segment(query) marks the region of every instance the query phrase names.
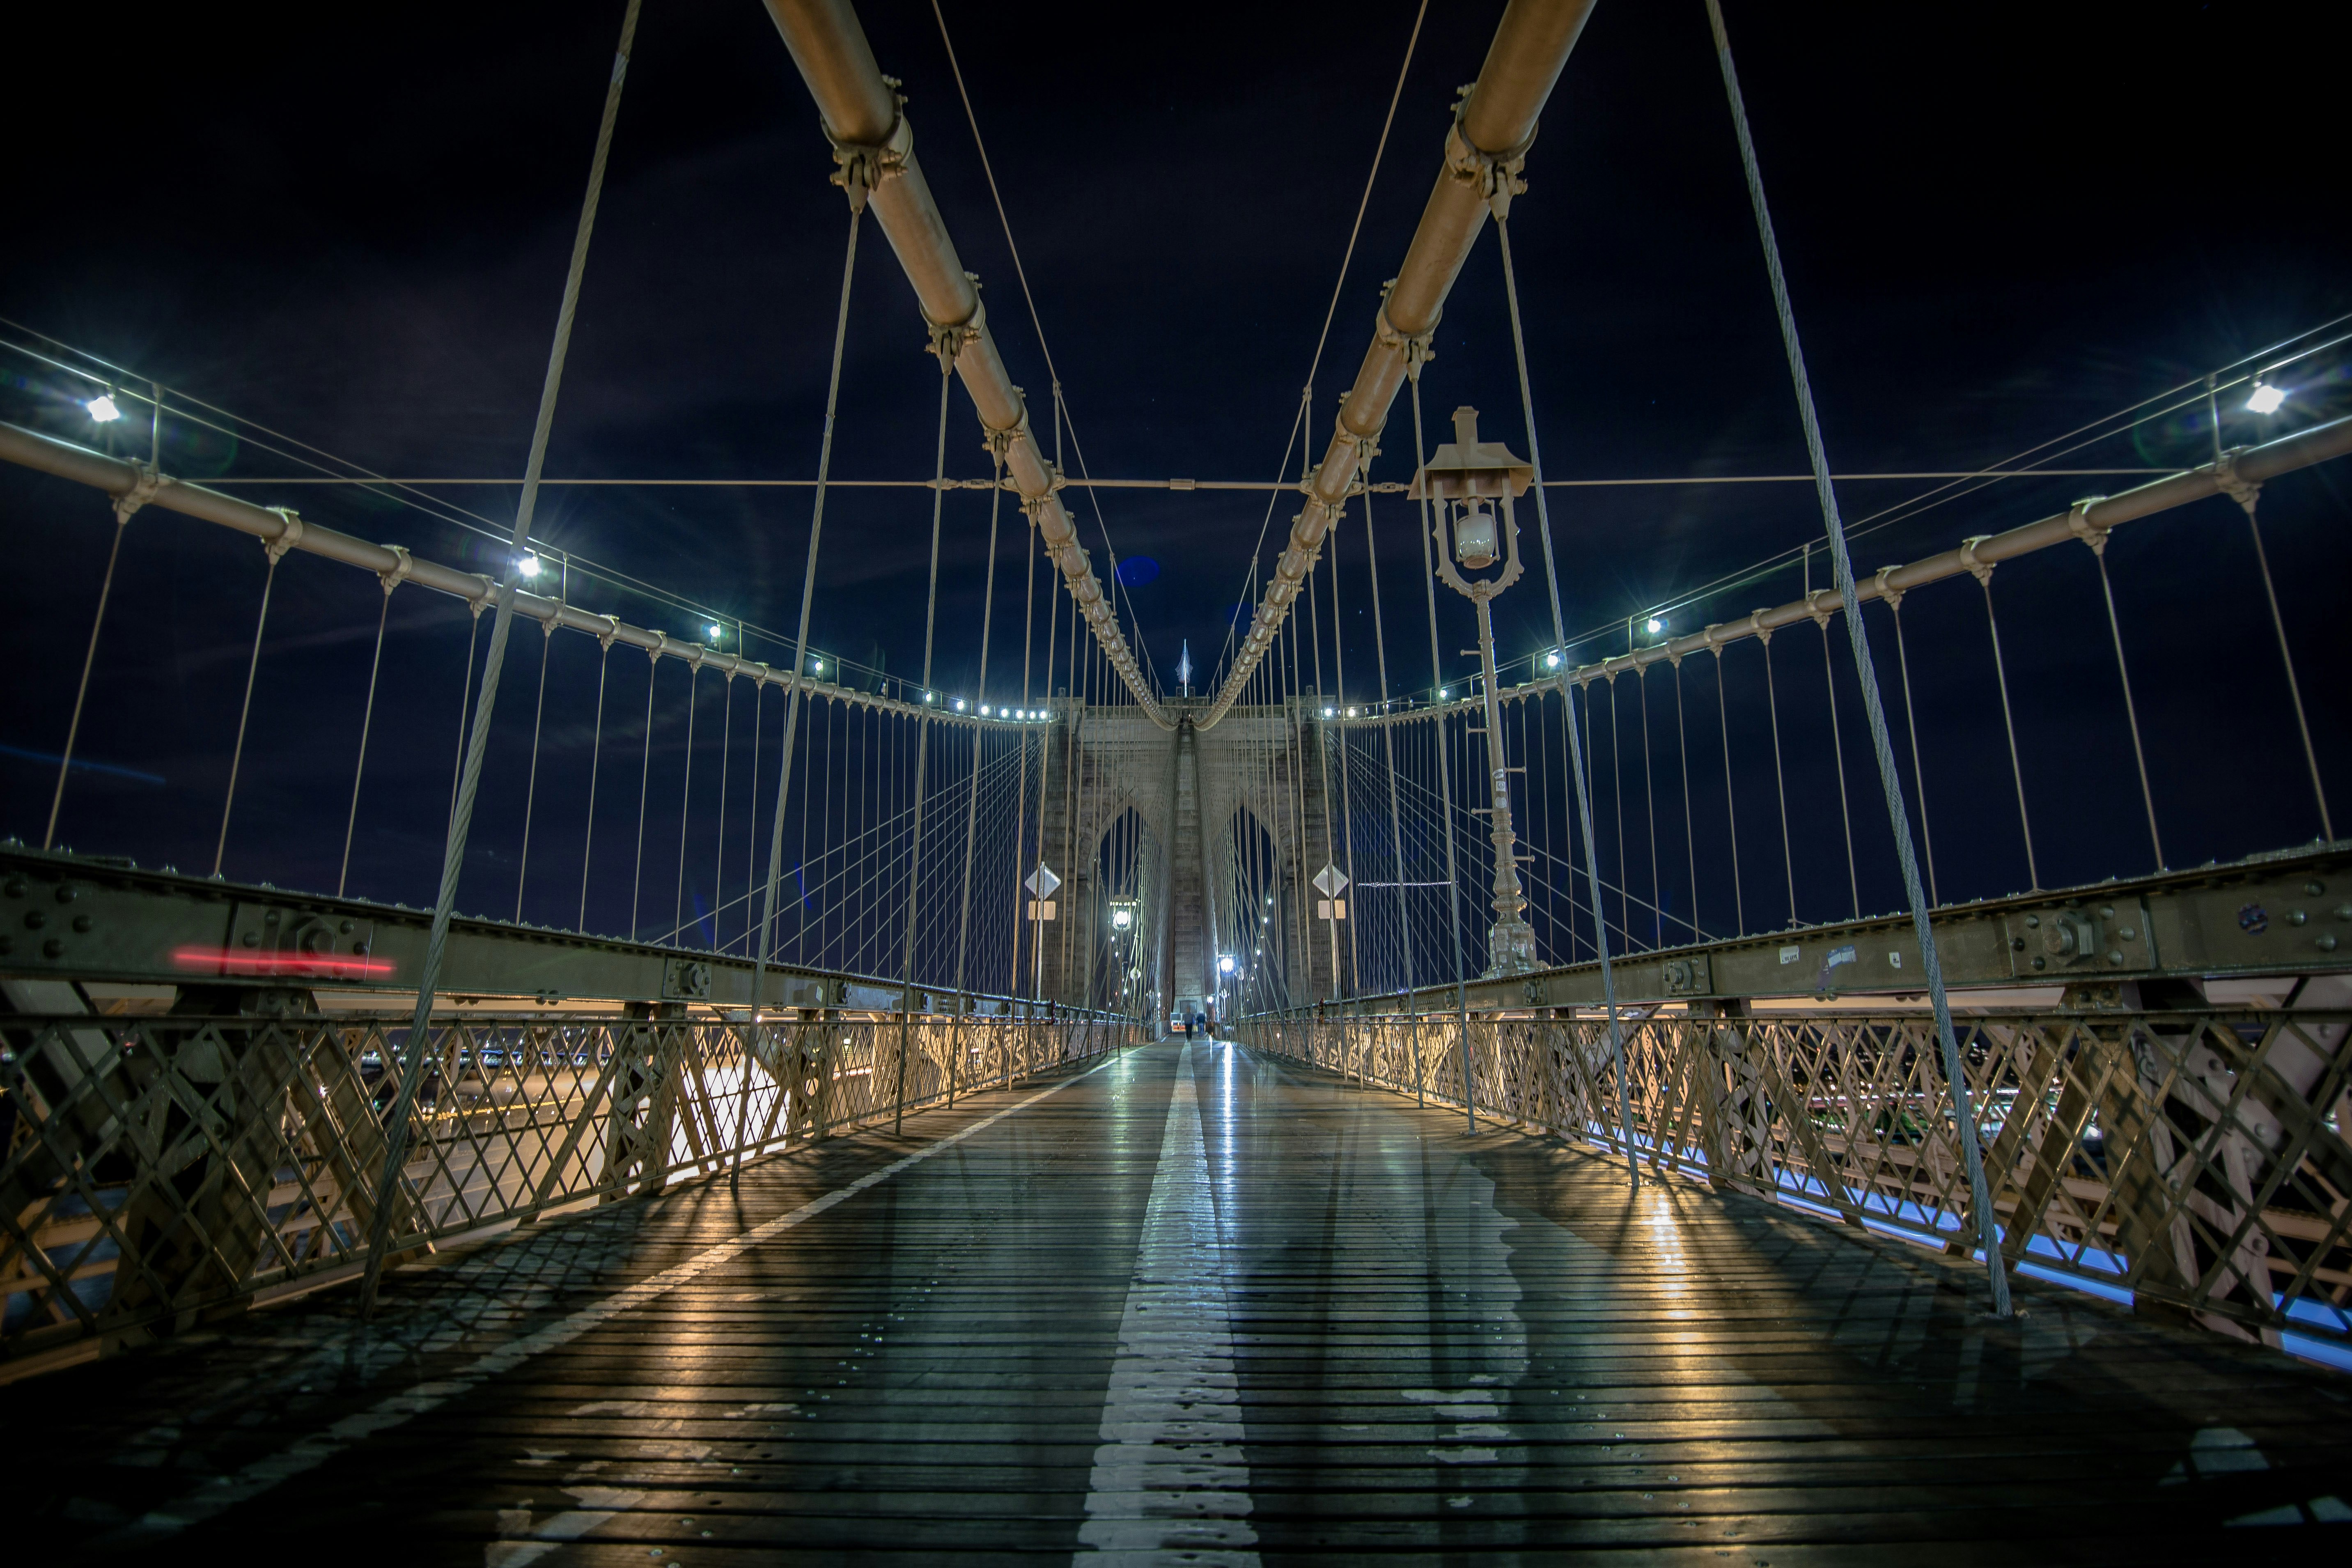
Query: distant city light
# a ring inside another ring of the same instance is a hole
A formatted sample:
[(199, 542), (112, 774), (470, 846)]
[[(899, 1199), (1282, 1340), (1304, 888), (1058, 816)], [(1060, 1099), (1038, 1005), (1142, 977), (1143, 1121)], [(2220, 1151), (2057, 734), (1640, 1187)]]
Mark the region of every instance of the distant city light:
[(1644, 626), (1648, 633), (1654, 636), (1661, 634), (1666, 629), (1666, 622), (1663, 617), (1650, 616)]
[(980, 710), (982, 716), (990, 716), (992, 711), (990, 705), (982, 704)]
[(923, 694), (922, 700), (927, 705), (935, 702), (935, 694), (928, 691)]
[[(2248, 411), (2260, 415), (2268, 415), (2275, 412), (2284, 403), (2287, 395), (2284, 390), (2257, 380), (2245, 405)], [(92, 404), (93, 412), (97, 406)]]
[(1335, 710), (1332, 707), (1327, 706), (1322, 710), (1322, 717), (1328, 720), (1335, 717)]
[(527, 579), (536, 578), (541, 570), (541, 563), (536, 555), (531, 553), (525, 553), (517, 561), (517, 570), (521, 576)]
[(95, 422), (102, 424), (116, 421), (121, 417), (121, 412), (110, 395), (102, 395), (86, 402), (85, 406), (91, 419)]
[(1347, 716), (1352, 719), (1359, 717), (1360, 709), (1351, 706), (1347, 710)]

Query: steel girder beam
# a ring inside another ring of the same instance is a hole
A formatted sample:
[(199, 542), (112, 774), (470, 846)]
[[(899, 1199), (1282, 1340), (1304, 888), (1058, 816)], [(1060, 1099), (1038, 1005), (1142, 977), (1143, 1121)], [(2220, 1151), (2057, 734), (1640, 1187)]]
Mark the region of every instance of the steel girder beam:
[[(2301, 851), (2260, 855), (2229, 864), (1951, 906), (1934, 910), (1932, 925), (1947, 983), (1953, 990), (2352, 972), (2352, 844), (2338, 843)], [(1658, 952), (1612, 954), (1617, 1002), (1622, 1005), (1925, 994), (1908, 917), (1898, 914), (1784, 931)], [(1471, 1010), (1602, 1006), (1599, 964), (1579, 963), (1525, 976), (1468, 983)], [(1393, 994), (1365, 999), (1381, 1009), (1450, 1012), (1455, 1005), (1451, 984), (1423, 987), (1407, 1004)]]
[[(118, 858), (0, 847), (0, 976), (10, 980), (96, 982), (116, 984), (300, 989), (362, 999), (365, 1011), (405, 1010), (412, 1004), (432, 911), (143, 869)], [(576, 1003), (682, 1004), (736, 1011), (750, 1006), (753, 964), (747, 957), (667, 947), (507, 921), (459, 917), (452, 926), (437, 993), (489, 1009)], [(887, 1013), (907, 1005), (901, 981), (798, 966), (771, 964), (761, 1005), (769, 1009), (819, 1006)], [(998, 1016), (1043, 1005), (974, 992), (965, 997), (969, 1011)], [(915, 1012), (959, 1012), (952, 987), (919, 986), (914, 994)]]

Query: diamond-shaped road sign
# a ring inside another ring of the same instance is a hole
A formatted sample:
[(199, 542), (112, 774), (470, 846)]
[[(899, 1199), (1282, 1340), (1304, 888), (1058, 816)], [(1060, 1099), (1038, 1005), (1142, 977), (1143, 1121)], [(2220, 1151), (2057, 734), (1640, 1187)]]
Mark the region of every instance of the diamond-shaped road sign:
[(1313, 879), (1313, 885), (1328, 898), (1335, 898), (1349, 885), (1350, 879), (1334, 865), (1328, 863)]
[(1024, 884), (1034, 896), (1041, 900), (1049, 898), (1061, 884), (1061, 879), (1051, 871), (1050, 868), (1041, 860), (1035, 871), (1026, 879)]

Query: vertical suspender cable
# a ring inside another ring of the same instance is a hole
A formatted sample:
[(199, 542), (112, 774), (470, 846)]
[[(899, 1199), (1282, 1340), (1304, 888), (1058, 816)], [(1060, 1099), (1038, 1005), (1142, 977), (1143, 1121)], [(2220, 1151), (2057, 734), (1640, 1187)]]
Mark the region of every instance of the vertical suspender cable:
[(1672, 660), (1677, 714), (1677, 734), (1685, 812), (1687, 864), (1690, 878), (1691, 905), (1688, 923), (1695, 942), (1702, 940), (1697, 899), (1694, 823), (1689, 777), (1686, 729), (1683, 689), (1680, 679), (1681, 656), (1674, 655)]
[(1654, 951), (1663, 946), (1663, 894), (1659, 880), (1656, 832), (1653, 751), (1646, 691), (1646, 666), (1636, 666), (1638, 700), (1642, 711), (1642, 736), (1643, 746), (1645, 814), (1649, 842), (1654, 922)]
[(545, 687), (556, 622), (551, 617), (543, 626), (542, 658), (538, 680), (530, 758), (526, 794), (526, 814), (519, 860), (515, 921), (521, 921), (535, 796), (536, 777), (543, 723)]
[(1724, 660), (1721, 648), (1711, 644), (1717, 679), (1719, 722), (1726, 783), (1727, 813), (1735, 889), (1735, 914), (1738, 935), (1745, 936), (1744, 891), (1740, 869), (1730, 744), (1727, 725), (1727, 702)]
[[(894, 1133), (902, 1126), (905, 1098), (905, 1073), (913, 1001), (912, 984), (920, 877), (929, 728), (928, 710), (919, 719), (901, 963), (900, 1031), (894, 1114)], [(945, 489), (944, 462), (954, 346), (961, 333), (951, 329), (952, 336), (935, 337), (934, 347), (941, 365), (923, 658), (921, 668), (922, 701), (930, 703), (939, 565)]]
[(466, 667), (461, 681), (460, 708), (453, 753), (452, 781), (448, 807), (448, 818), (454, 820), (462, 778), (473, 692), (472, 676), (481, 615), (488, 605), (486, 599), (468, 600), (469, 621)]
[[(971, 944), (971, 855), (981, 830), (981, 763), (988, 755), (988, 726), (974, 723), (971, 727), (971, 789), (964, 796), (964, 888), (961, 909), (955, 923), (955, 990), (964, 990), (964, 957)], [(1005, 454), (994, 451), (998, 483), (988, 486), (988, 570), (981, 580), (981, 679), (972, 698), (983, 706), (988, 702), (988, 638), (994, 628), (997, 611), (997, 518), (1004, 502), (1004, 484), (1001, 484)]]
[[(1450, 931), (1453, 945), (1463, 1094), (1468, 1129), (1474, 1134), (1477, 1130), (1466, 1001), (1466, 973), (1462, 938), (1459, 881), (1455, 852), (1454, 810), (1450, 786), (1451, 768), (1445, 753), (1445, 720), (1442, 704), (1433, 715), (1440, 784), (1440, 826), (1444, 837)], [(1422, 486), (1420, 530), (1432, 657), (1433, 688), (1443, 686), (1442, 664), (1435, 613), (1435, 568), (1432, 554), (1432, 527), (1426, 485)], [(1416, 476), (1428, 460), (1418, 384), (1425, 349), (1408, 352), (1408, 373), (1414, 420)]]
[(2000, 1317), (2011, 1315), (2010, 1295), (1998, 1225), (1988, 1190), (1976, 1122), (1910, 837), (1909, 820), (1887, 732), (1843, 527), (1763, 189), (1718, 0), (1706, 0), (1719, 65), (1724, 78), (1814, 474), (1876, 758), (1938, 1031), (1943, 1066), (1950, 1087), (1979, 1239), (1987, 1258), (1992, 1309)]
[[(110, 544), (110, 549), (69, 723), (41, 848), (52, 848), (95, 657), (124, 532), (130, 517), (142, 503), (135, 491), (115, 500), (113, 511), (117, 526)], [(140, 478), (151, 490), (155, 483), (153, 465)], [(380, 622), (378, 649), (380, 655), (382, 631)], [(371, 678), (371, 703), (373, 687)]]
[[(852, 169), (846, 187), (852, 212), (845, 247), (810, 533), (786, 705), (780, 771), (760, 921), (760, 938), (755, 947), (751, 1013), (755, 1039), (765, 1005), (764, 978), (780, 876), (783, 830), (808, 656), (807, 643), (826, 490), (836, 422), (839, 391), (860, 226), (866, 201), (866, 188)], [(730, 1185), (740, 1184), (740, 1148), (730, 1170)]]
[(1792, 928), (1799, 924), (1794, 889), (1792, 844), (1788, 815), (1780, 736), (1778, 721), (1776, 681), (1769, 650), (1771, 633), (1759, 629), (1756, 636), (1762, 647), (1768, 678), (1768, 710), (1771, 728), (1779, 816), (1784, 850), (1784, 877), (1789, 899), (1789, 925)]
[[(757, 879), (756, 853), (758, 838), (757, 820), (760, 794), (759, 766), (761, 748), (766, 679), (763, 666), (761, 676), (754, 683), (754, 711), (751, 721), (754, 739), (751, 773), (746, 785), (750, 802), (746, 840), (746, 891), (744, 918), (746, 956), (750, 957), (756, 942), (751, 907)], [(742, 646), (741, 625), (738, 625), (738, 647)]]
[[(1026, 512), (1028, 539), (1024, 552), (1024, 603), (1022, 697), (1024, 725), (1019, 733), (1014, 782), (1015, 805), (1013, 820), (1013, 862), (1016, 883), (1013, 893), (1015, 913), (1022, 913), (1020, 868), (1024, 865), (1027, 823), (1028, 716), (1033, 710), (1033, 649), (1037, 547), (1037, 527), (1034, 512)], [(1007, 996), (1019, 995), (1021, 932), (1029, 922), (1018, 919), (1013, 924), (1008, 950)], [(1010, 1058), (1000, 1053), (1007, 1083), (1010, 1079)], [(1041, 749), (1050, 730), (1040, 730)]]
[(408, 553), (404, 548), (396, 552), (399, 567), (383, 575), (383, 595), (371, 668), (371, 673), (354, 773), (354, 778), (336, 896), (341, 898), (347, 889), (349, 862), (355, 833), (356, 816), (380, 670), (382, 650), (388, 617), (389, 600), (408, 566)]
[(609, 661), (613, 635), (610, 629), (599, 637), (600, 647), (599, 678), (591, 760), (592, 765), (583, 842), (583, 853), (577, 931), (586, 931), (585, 916), (593, 849), (595, 802), (600, 773), (602, 717), (604, 708)]
[[(1339, 536), (1336, 525), (1331, 534), (1331, 594), (1334, 608), (1334, 687), (1335, 732), (1340, 771), (1343, 862), (1334, 859), (1349, 881), (1340, 891), (1353, 889), (1353, 816), (1348, 730), (1339, 721), (1345, 720), (1346, 687), (1344, 673), (1343, 620), (1339, 593)], [(1362, 975), (1360, 927), (1350, 920), (1349, 950), (1349, 970), (1348, 995), (1360, 994)], [(1334, 894), (1334, 920), (1339, 919), (1342, 908)]]
[[(1425, 1087), (1422, 1071), (1417, 1021), (1418, 1009), (1412, 994), (1415, 983), (1412, 941), (1412, 922), (1397, 788), (1394, 739), (1395, 724), (1383, 722), (1380, 727), (1387, 774), (1387, 797), (1391, 827), (1391, 857), (1397, 888), (1405, 1005), (1415, 1014), (1415, 1022), (1409, 1026), (1410, 1048), (1412, 1054), (1417, 1104), (1425, 1103)], [(1384, 714), (1391, 697), (1385, 658), (1385, 637), (1380, 594), (1369, 482), (1362, 492), (1367, 544), (1367, 568), (1370, 582), (1376, 638), (1376, 656), (1382, 710)]]
[(1612, 789), (1619, 858), (1617, 868), (1621, 915), (1620, 931), (1630, 950), (1632, 945), (1630, 906), (1630, 868), (1625, 848), (1624, 816), (1622, 806), (1622, 737), (1615, 686), (1616, 675), (1612, 673), (1606, 678), (1610, 698), (1612, 753)]
[(2321, 823), (2323, 840), (2332, 843), (2335, 839), (2330, 812), (2301, 694), (2299, 682), (2257, 516), (2261, 483), (2244, 480), (2236, 475), (2234, 455), (2221, 450), (2219, 419), (2213, 376), (2207, 376), (2208, 401), (2211, 410), (2216, 476), (2220, 488), (2241, 506), (2246, 517), (2276, 641)]
[(1816, 618), (1822, 639), (1827, 699), (1832, 729), (1832, 763), (1837, 774), (1844, 842), (1849, 871), (1851, 906), (1853, 919), (1859, 920), (1858, 872), (1853, 840), (1850, 805), (1843, 758), (1842, 729), (1836, 696), (1827, 616)]
[(657, 649), (649, 651), (649, 675), (645, 723), (638, 814), (628, 936), (630, 941), (637, 941), (641, 926), (641, 896), (645, 825), (649, 797), (649, 774), (655, 696), (660, 654)]
[(699, 673), (703, 661), (698, 655), (689, 666), (689, 687), (687, 704), (688, 721), (685, 747), (685, 763), (682, 773), (680, 830), (673, 921), (668, 941), (672, 946), (684, 945), (683, 895), (687, 867), (687, 851), (690, 813), (691, 779)]
[[(1631, 1118), (1628, 1071), (1604, 918), (1584, 752), (1578, 734), (1573, 683), (1564, 679), (1559, 683), (1564, 700), (1562, 710), (1593, 908), (1593, 925), (1617, 1088), (1620, 1124), (1631, 1184), (1637, 1191), (1641, 1181)], [(1543, 482), (1543, 470), (1507, 226), (1507, 195), (1497, 204), (1496, 223), (1530, 461), (1556, 647), (1565, 653), (1566, 644), (1555, 554)], [(1573, 916), (1573, 886), (1571, 879), (1570, 904)]]
[[(709, 942), (715, 953), (720, 947), (721, 911), (725, 909), (724, 882), (726, 810), (731, 746), (731, 707), (734, 673), (731, 668), (722, 674), (724, 697), (722, 710), (721, 776), (714, 847), (714, 882), (711, 899), (711, 922)], [(739, 653), (742, 646), (740, 637), (737, 643)]]
[(385, 1164), (376, 1191), (362, 1305), (362, 1317), (373, 1314), (389, 1231), (393, 1201), (401, 1183), (409, 1132), (408, 1121), (425, 1058), (431, 1011), (450, 923), (501, 668), (514, 613), (519, 559), (528, 541), (550, 432), (641, 0), (628, 0), (608, 89), (531, 442), (523, 489), (498, 595), (498, 612), (464, 768), (464, 780), (450, 828), (425, 957), (419, 973), (416, 1008), (410, 1029), (400, 1091), (391, 1112)]
[(268, 563), (241, 706), (212, 876), (220, 877), (239, 775), (242, 749), (247, 728), (250, 707), (276, 570), (295, 534), (292, 529), (269, 544)]
[(2021, 759), (2015, 738), (2012, 710), (2005, 673), (2005, 665), (1995, 608), (1990, 593), (1992, 565), (1974, 560), (1974, 548), (1978, 540), (1965, 542), (1962, 552), (1980, 584), (1986, 608), (1989, 631), (2017, 804), (2031, 888), (2039, 890), (2041, 883), (2021, 773)]
[(1917, 793), (1922, 849), (1924, 853), (1927, 892), (1931, 906), (1940, 905), (1933, 850), (1931, 825), (1925, 795), (1925, 775), (1916, 735), (1916, 712), (1907, 670), (1907, 647), (1903, 632), (1899, 610), (1902, 590), (1891, 590), (1882, 571), (1880, 581), (1882, 595), (1890, 610), (1897, 643), (1899, 679), (1905, 700), (1907, 735), (1914, 765), (1914, 783)]
[[(2160, 872), (2166, 868), (2142, 741), (2105, 552), (2105, 531), (2084, 529), (2085, 542), (2096, 557), (2103, 597), (2117, 665), (2119, 678), (2157, 869)], [(2086, 507), (2079, 503), (2072, 515), (2081, 518)]]
[[(1066, 730), (1072, 719), (1066, 700), (1057, 706), (1054, 700), (1053, 675), (1058, 646), (1060, 606), (1056, 587), (1049, 577), (1048, 600), (1048, 646), (1042, 667), (1045, 690), (1040, 695), (1049, 715), (1058, 712)], [(1035, 820), (1035, 869), (1045, 868), (1046, 814), (1050, 788), (1052, 730), (1050, 725), (1040, 733), (1037, 804)], [(1045, 927), (1042, 918), (1045, 898), (1041, 894), (1032, 896), (1036, 916), (1027, 921), (1031, 950), (1030, 996), (1033, 1001), (1042, 997)], [(1030, 517), (1034, 551), (1034, 514)]]
[(1846, 777), (1844, 773), (1841, 722), (1836, 695), (1828, 614), (1814, 606), (1810, 580), (1810, 545), (1808, 542), (1804, 552), (1805, 596), (1809, 607), (1814, 608), (1814, 618), (1821, 634), (1824, 658), (1825, 687), (1832, 731), (1832, 761), (1838, 785), (1846, 858), (1848, 861), (1852, 915), (1857, 921), (1860, 918), (1857, 872)]

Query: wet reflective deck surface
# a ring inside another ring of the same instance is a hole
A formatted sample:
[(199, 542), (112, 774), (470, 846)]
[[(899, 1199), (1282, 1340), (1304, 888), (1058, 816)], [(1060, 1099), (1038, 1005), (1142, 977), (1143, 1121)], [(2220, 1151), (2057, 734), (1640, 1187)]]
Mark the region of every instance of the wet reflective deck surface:
[(101, 1552), (130, 1560), (664, 1563), (1093, 1559), (1205, 1563), (1336, 1558), (1548, 1560), (1576, 1552), (1695, 1564), (2343, 1560), (2352, 1506), (2352, 1379), (2147, 1323), (2068, 1290), (2023, 1285), (2020, 1322), (1981, 1318), (1977, 1272), (1683, 1183), (1628, 1191), (1623, 1171), (1589, 1154), (1370, 1091), (1223, 1043), (1176, 1040), (1046, 1085), (1033, 1084), (752, 1167), (740, 1185), (689, 1184), (395, 1275), (375, 1325), (357, 1324), (347, 1291), (261, 1311), (166, 1348), (0, 1388), (19, 1562)]

